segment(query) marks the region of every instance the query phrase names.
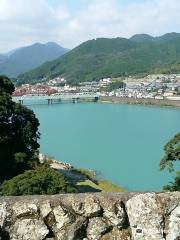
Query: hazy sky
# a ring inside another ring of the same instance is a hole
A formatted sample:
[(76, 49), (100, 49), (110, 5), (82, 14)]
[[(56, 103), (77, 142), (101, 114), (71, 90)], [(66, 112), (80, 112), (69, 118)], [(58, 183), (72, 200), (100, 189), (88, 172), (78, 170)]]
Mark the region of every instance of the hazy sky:
[(148, 33), (152, 35), (161, 35), (167, 32), (180, 32), (180, 0), (0, 0), (0, 52), (5, 52), (18, 47), (28, 45), (37, 42), (43, 42), (54, 41), (65, 47), (72, 48), (84, 41), (99, 37), (129, 37), (137, 33)]

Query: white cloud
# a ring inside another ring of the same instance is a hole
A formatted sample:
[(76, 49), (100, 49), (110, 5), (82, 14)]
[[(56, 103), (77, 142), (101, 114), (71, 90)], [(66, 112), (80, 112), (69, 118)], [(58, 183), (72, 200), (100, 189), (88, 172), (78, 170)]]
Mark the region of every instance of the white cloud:
[[(63, 45), (63, 46), (71, 48), (86, 40), (98, 37), (116, 37), (118, 36), (129, 37), (134, 34), (139, 33), (147, 33), (155, 35), (159, 35), (168, 32), (176, 31), (180, 32), (179, 22), (180, 22), (180, 0), (149, 0), (139, 1), (129, 0), (126, 4), (121, 0), (85, 0), (82, 8), (78, 4), (75, 10), (68, 8), (67, 1), (56, 1), (55, 5), (50, 4), (50, 1), (44, 0), (0, 0), (0, 31), (1, 35), (0, 40), (0, 52), (9, 50), (13, 48), (33, 43), (38, 41), (40, 42), (55, 41)], [(70, 2), (75, 0), (69, 0)]]
[(57, 40), (54, 30), (57, 26), (59, 27), (63, 25), (65, 20), (67, 20), (70, 16), (68, 10), (63, 6), (58, 6), (54, 8), (50, 5), (44, 0), (13, 0), (13, 5), (11, 0), (0, 0), (0, 31), (1, 35), (0, 40), (0, 51), (6, 51), (13, 48), (33, 43), (37, 41), (45, 42), (52, 40)]

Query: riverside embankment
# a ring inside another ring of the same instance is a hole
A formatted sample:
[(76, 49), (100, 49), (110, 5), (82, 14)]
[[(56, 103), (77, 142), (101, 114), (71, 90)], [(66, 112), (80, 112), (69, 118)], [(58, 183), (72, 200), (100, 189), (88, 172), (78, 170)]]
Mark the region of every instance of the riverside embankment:
[(163, 106), (161, 107), (167, 106), (180, 108), (180, 100), (170, 100), (166, 99), (162, 100), (158, 99), (139, 99), (131, 98), (117, 97), (111, 96), (113, 97), (105, 96), (101, 96), (99, 99), (100, 102), (106, 102), (124, 104), (133, 104), (144, 105), (148, 105)]
[(50, 159), (42, 154), (39, 154), (39, 157), (40, 163), (44, 163), (45, 161), (50, 164), (50, 167), (59, 171), (64, 175), (71, 185), (75, 186), (75, 187), (79, 193), (90, 192), (123, 192), (126, 190), (121, 187), (117, 185), (112, 183), (112, 182), (105, 179), (101, 179), (97, 177), (97, 173), (95, 171), (87, 169), (78, 169), (72, 166), (71, 164), (58, 161), (54, 159)]

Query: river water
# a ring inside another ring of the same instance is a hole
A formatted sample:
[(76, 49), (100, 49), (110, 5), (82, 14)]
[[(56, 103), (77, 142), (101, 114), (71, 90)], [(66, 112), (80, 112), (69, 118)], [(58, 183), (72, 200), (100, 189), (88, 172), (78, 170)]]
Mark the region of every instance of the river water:
[(166, 172), (159, 172), (159, 162), (163, 155), (163, 147), (171, 137), (180, 131), (180, 109), (152, 107), (132, 105), (109, 104), (99, 103), (78, 103), (78, 104), (64, 103), (60, 104), (46, 105), (36, 105), (30, 106), (34, 111), (39, 119), (41, 136), (40, 142), (41, 146), (41, 152), (61, 161), (68, 162), (76, 167), (96, 170), (102, 177), (122, 186), (130, 191), (148, 191), (152, 190), (157, 191), (161, 190), (163, 185), (168, 183), (171, 179), (171, 175)]

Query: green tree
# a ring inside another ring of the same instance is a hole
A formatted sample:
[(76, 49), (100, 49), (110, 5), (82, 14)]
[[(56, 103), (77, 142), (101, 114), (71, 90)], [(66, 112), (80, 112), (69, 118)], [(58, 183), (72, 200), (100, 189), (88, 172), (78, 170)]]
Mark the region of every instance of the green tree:
[(49, 166), (41, 166), (37, 167), (33, 170), (28, 170), (21, 174), (7, 181), (4, 181), (2, 185), (0, 187), (0, 195), (7, 196), (14, 195), (12, 196), (27, 195), (33, 195), (37, 194), (41, 195), (46, 194), (72, 193), (77, 191), (74, 187), (70, 186), (70, 185), (63, 175), (57, 171), (53, 169), (49, 168)]
[(10, 79), (5, 76), (0, 76), (0, 90), (10, 94), (12, 94), (15, 89), (13, 83), (9, 80)]
[(163, 187), (164, 190), (169, 191), (180, 191), (180, 172), (177, 172), (177, 176), (174, 178), (174, 182), (170, 182), (170, 184)]
[(39, 134), (38, 130), (39, 122), (34, 113), (29, 109), (19, 104), (12, 101), (11, 95), (14, 90), (14, 86), (8, 78), (4, 76), (0, 76), (0, 167), (0, 183), (4, 180), (15, 176), (20, 173), (24, 172), (25, 170), (30, 168), (37, 163), (37, 157), (39, 145), (38, 142)]
[(106, 91), (110, 91), (108, 92), (119, 89), (121, 88), (121, 89), (126, 87), (126, 84), (124, 82), (120, 81), (115, 81), (111, 82), (107, 87), (106, 86), (104, 90)]
[(180, 161), (180, 133), (179, 133), (173, 137), (164, 147), (165, 155), (161, 161), (160, 162), (160, 169), (162, 170), (166, 168), (171, 172), (174, 170), (173, 167), (174, 162), (176, 161)]
[[(161, 161), (160, 162), (160, 169), (163, 170), (166, 168), (167, 168), (169, 172), (173, 172), (174, 170), (174, 162), (178, 161), (179, 163), (180, 159), (180, 133), (179, 133), (173, 137), (164, 147), (165, 155)], [(175, 191), (180, 191), (180, 172), (177, 172), (177, 176), (175, 177), (174, 182), (172, 182), (168, 185), (163, 188), (164, 190)]]

